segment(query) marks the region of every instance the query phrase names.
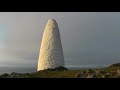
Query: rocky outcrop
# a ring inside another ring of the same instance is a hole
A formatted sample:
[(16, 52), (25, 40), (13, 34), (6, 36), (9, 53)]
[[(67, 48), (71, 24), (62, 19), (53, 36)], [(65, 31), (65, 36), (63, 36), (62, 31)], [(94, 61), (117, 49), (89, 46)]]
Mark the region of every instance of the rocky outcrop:
[(109, 66), (104, 69), (100, 69), (96, 70), (94, 69), (90, 69), (83, 71), (82, 71), (76, 75), (76, 78), (107, 78), (116, 77), (120, 77), (120, 63), (115, 63), (117, 64), (113, 64)]
[(120, 69), (114, 70), (115, 71), (109, 70), (97, 70), (87, 69), (89, 70), (82, 71), (76, 75), (76, 78), (107, 78), (116, 77), (120, 77)]

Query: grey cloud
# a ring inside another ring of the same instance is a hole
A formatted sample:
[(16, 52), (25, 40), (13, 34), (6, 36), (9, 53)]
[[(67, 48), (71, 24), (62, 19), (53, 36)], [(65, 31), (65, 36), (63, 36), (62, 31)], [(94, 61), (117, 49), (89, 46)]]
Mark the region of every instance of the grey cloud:
[[(31, 65), (36, 66), (37, 64), (37, 60), (39, 53), (40, 45), (42, 37), (42, 34), (45, 27), (46, 23), (49, 18), (55, 18), (58, 23), (61, 35), (62, 42), (65, 59), (67, 65), (71, 65), (94, 64), (107, 64), (119, 62), (120, 52), (120, 47), (119, 49), (120, 43), (119, 41), (120, 37), (120, 29), (119, 31), (120, 25), (120, 13), (118, 12), (1, 12), (0, 15), (0, 26), (5, 29), (0, 31), (3, 34), (0, 37), (0, 57), (0, 66), (5, 65), (10, 65), (33, 66)], [(115, 59), (114, 57), (115, 56), (119, 59)], [(7, 59), (10, 57), (10, 60)]]

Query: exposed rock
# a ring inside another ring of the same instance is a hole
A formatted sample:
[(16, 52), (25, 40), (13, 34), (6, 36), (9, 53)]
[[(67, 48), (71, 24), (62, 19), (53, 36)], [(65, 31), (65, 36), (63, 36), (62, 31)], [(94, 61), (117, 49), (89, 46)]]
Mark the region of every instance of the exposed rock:
[(86, 77), (87, 78), (95, 78), (96, 76), (96, 74), (91, 74)]
[(85, 73), (86, 72), (81, 72), (77, 74), (76, 77), (77, 78), (82, 78)]
[(103, 75), (102, 78), (105, 78), (105, 75)]
[(120, 74), (120, 70), (118, 68), (117, 73), (119, 76)]
[(96, 75), (104, 74), (106, 73), (102, 70), (97, 70), (95, 71)]

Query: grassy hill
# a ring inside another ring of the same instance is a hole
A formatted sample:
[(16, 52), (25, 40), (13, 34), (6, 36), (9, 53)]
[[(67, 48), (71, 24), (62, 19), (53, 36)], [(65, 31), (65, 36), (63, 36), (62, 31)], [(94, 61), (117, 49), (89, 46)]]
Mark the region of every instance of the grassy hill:
[(120, 78), (120, 67), (109, 67), (111, 68), (96, 69), (91, 69), (79, 70), (75, 70), (61, 71), (40, 71), (36, 73), (33, 73), (27, 76), (29, 78)]
[(116, 65), (112, 65), (110, 66), (105, 68), (91, 69), (75, 70), (48, 70), (42, 71), (31, 73), (23, 73), (25, 74), (18, 73), (12, 72), (14, 73), (8, 74), (6, 73), (0, 76), (0, 78), (120, 78), (120, 66), (115, 64)]

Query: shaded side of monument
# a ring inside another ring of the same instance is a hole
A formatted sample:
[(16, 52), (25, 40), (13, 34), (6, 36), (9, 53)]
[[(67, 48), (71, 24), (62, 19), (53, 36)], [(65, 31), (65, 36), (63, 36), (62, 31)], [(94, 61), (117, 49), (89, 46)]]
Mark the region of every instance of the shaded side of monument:
[(42, 39), (40, 51), (38, 61), (38, 67), (37, 71), (43, 70), (54, 69), (65, 68), (64, 65), (65, 65), (63, 51), (61, 41), (60, 34), (57, 22), (53, 19), (49, 19), (45, 28)]

